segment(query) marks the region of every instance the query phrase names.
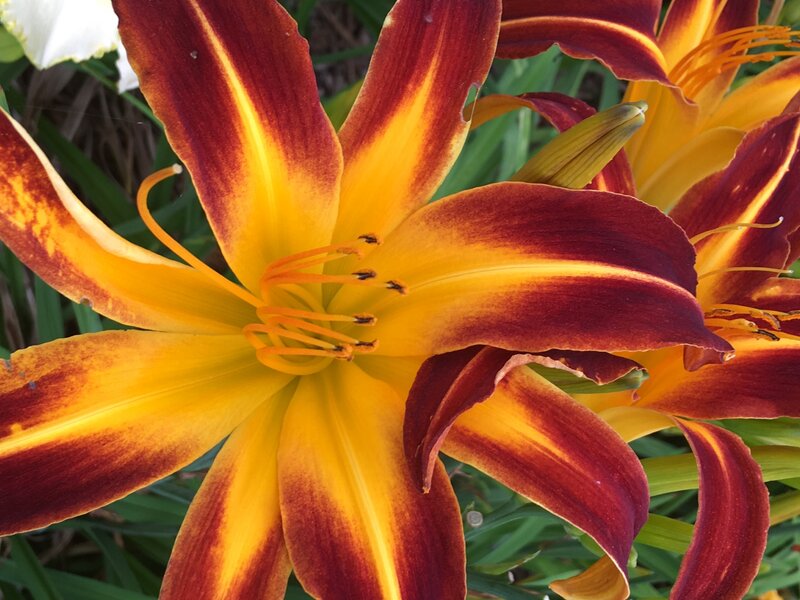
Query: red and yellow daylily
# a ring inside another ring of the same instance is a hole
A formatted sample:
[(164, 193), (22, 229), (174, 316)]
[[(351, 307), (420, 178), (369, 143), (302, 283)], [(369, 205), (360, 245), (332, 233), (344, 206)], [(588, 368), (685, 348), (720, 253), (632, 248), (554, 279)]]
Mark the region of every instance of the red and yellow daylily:
[[(321, 109), (306, 43), (278, 2), (190, 0), (155, 2), (115, 0), (122, 36), (149, 102), (192, 178), (219, 245), (239, 284), (210, 269), (161, 229), (146, 208), (148, 189), (178, 169), (162, 170), (144, 181), (136, 202), (148, 227), (183, 263), (133, 245), (112, 232), (75, 197), (27, 133), (6, 114), (0, 121), (0, 240), (60, 293), (134, 329), (73, 337), (15, 352), (0, 375), (0, 534), (39, 528), (98, 507), (170, 474), (227, 438), (188, 512), (166, 574), (161, 598), (278, 598), (292, 569), (308, 593), (321, 598), (464, 598), (465, 560), (458, 506), (441, 463), (426, 466), (430, 493), (421, 494), (405, 467), (402, 425), (407, 387), (426, 357), (484, 345), (530, 352), (533, 360), (562, 363), (602, 382), (633, 368), (629, 360), (591, 352), (648, 350), (688, 343), (699, 351), (726, 352), (730, 345), (705, 329), (695, 293), (694, 251), (683, 233), (656, 209), (624, 195), (520, 183), (490, 185), (426, 204), (456, 157), (469, 127), (461, 111), (470, 88), (483, 80), (490, 65), (500, 21), (500, 0), (398, 1), (386, 21), (359, 98), (338, 135)], [(490, 418), (472, 421), (456, 444), (482, 468), (586, 530), (616, 559), (620, 570), (646, 514), (648, 497), (644, 472), (624, 441), (596, 415), (540, 379), (514, 375)], [(527, 466), (537, 457), (543, 462), (534, 470), (509, 468), (516, 461)]]
[(796, 198), (800, 190), (800, 112), (777, 117), (746, 136), (729, 167), (697, 184), (682, 199), (671, 214), (697, 244), (700, 279), (697, 295), (706, 313), (706, 324), (731, 343), (736, 354), (732, 361), (696, 367), (710, 358), (691, 351), (684, 354), (677, 348), (632, 355), (651, 375), (635, 393), (619, 393), (583, 398), (586, 404), (606, 419), (623, 437), (629, 440), (677, 423), (686, 436), (697, 459), (700, 476), (700, 507), (693, 540), (685, 557), (672, 597), (678, 598), (739, 597), (745, 593), (756, 574), (765, 545), (769, 518), (769, 507), (759, 468), (740, 439), (731, 433), (696, 419), (800, 417), (800, 280), (777, 277), (796, 259), (800, 248), (797, 237), (800, 211)]
[[(674, 348), (623, 355), (648, 370), (649, 377), (638, 390), (585, 396), (579, 399), (627, 441), (677, 425), (687, 438), (699, 468), (699, 511), (691, 542), (671, 596), (676, 599), (737, 598), (744, 596), (758, 569), (769, 525), (769, 499), (758, 466), (739, 437), (703, 419), (800, 417), (800, 280), (776, 277), (800, 255), (800, 206), (795, 200), (800, 190), (800, 112), (791, 112), (770, 121), (745, 137), (729, 167), (691, 188), (672, 213), (697, 246), (699, 279), (698, 297), (706, 313), (706, 324), (731, 344), (735, 351), (721, 356), (715, 351)], [(506, 350), (476, 347), (427, 359), (412, 385), (405, 420), (406, 455), (420, 483), (428, 486), (438, 450), (490, 470), (499, 480), (515, 482), (513, 472), (534, 470), (559, 456), (577, 454), (576, 463), (584, 460), (572, 443), (556, 435), (570, 398), (521, 365), (530, 362), (565, 368), (600, 382), (612, 380), (625, 370), (625, 364), (605, 355), (579, 356), (579, 369), (573, 369), (576, 355), (564, 352), (535, 357)], [(607, 556), (576, 578), (554, 582), (552, 588), (567, 598), (626, 599), (629, 590), (620, 564), (628, 557), (606, 543)], [(540, 386), (539, 396), (549, 394), (547, 402), (511, 401), (523, 385)], [(517, 488), (546, 506), (553, 499), (541, 491), (529, 492), (536, 482), (526, 482)], [(529, 427), (536, 431), (525, 438), (529, 454), (512, 451), (521, 441), (515, 435)], [(590, 418), (585, 418), (583, 437), (606, 431)], [(489, 430), (490, 420), (497, 429), (480, 444), (474, 443), (474, 429)], [(588, 488), (585, 481), (572, 480), (576, 490)], [(551, 475), (538, 485), (548, 486), (554, 481)]]
[[(626, 146), (640, 198), (669, 211), (693, 184), (726, 166), (745, 133), (780, 113), (800, 87), (800, 62), (797, 33), (784, 26), (758, 24), (758, 0), (673, 0), (659, 31), (655, 34), (661, 10), (661, 0), (610, 2), (571, 0), (556, 3), (539, 0), (504, 0), (498, 56), (509, 58), (530, 56), (557, 42), (565, 53), (578, 58), (597, 58), (621, 78), (633, 80), (626, 92), (625, 101), (646, 101), (650, 107), (645, 125)], [(730, 92), (731, 86), (740, 64), (771, 60), (785, 56), (795, 56), (768, 69)]]

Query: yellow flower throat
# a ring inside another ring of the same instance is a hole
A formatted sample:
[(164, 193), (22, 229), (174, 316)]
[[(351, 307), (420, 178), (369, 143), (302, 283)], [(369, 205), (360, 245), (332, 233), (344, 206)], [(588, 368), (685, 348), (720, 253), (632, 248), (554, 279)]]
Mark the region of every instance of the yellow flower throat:
[(375, 271), (364, 269), (341, 275), (326, 274), (312, 271), (327, 263), (347, 257), (362, 257), (360, 246), (381, 244), (378, 235), (367, 233), (350, 242), (311, 249), (275, 260), (266, 267), (260, 282), (260, 297), (226, 278), (198, 259), (161, 228), (152, 216), (146, 205), (147, 195), (155, 184), (183, 171), (180, 166), (174, 165), (151, 174), (144, 180), (137, 195), (137, 207), (145, 224), (160, 241), (189, 265), (205, 275), (214, 283), (254, 307), (259, 321), (245, 326), (241, 332), (254, 349), (259, 362), (273, 369), (295, 375), (308, 375), (320, 371), (336, 359), (350, 361), (357, 355), (374, 351), (378, 344), (378, 339), (364, 340), (348, 335), (336, 328), (342, 326), (367, 327), (376, 324), (376, 317), (368, 313), (348, 315), (328, 314), (323, 306), (321, 290), (323, 285), (351, 285), (383, 288), (403, 295), (407, 293), (406, 287), (396, 280), (378, 281)]

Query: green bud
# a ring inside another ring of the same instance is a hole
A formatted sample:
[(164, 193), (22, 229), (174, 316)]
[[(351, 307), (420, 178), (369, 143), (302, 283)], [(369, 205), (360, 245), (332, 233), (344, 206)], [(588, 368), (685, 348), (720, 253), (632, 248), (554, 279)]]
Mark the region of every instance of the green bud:
[(606, 166), (644, 122), (644, 114), (648, 105), (640, 101), (631, 103), (623, 103), (589, 117), (559, 135), (547, 144), (514, 175), (510, 180), (534, 183), (544, 183), (568, 188), (579, 189), (585, 187)]

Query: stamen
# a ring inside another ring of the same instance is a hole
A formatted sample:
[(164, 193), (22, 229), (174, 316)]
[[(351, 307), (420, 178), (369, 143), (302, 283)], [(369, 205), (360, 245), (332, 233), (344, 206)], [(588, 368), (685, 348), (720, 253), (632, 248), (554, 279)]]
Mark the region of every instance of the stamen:
[(182, 173), (183, 169), (180, 165), (173, 165), (155, 172), (144, 179), (137, 193), (137, 208), (144, 223), (154, 236), (173, 252), (196, 270), (202, 273), (218, 286), (235, 295), (249, 304), (257, 307), (263, 304), (261, 300), (215, 271), (202, 262), (167, 233), (155, 220), (147, 207), (147, 197), (150, 191), (155, 185), (172, 176)]
[(354, 323), (360, 325), (374, 325), (377, 320), (373, 315), (366, 314), (348, 315), (339, 315), (273, 306), (263, 306), (256, 310), (258, 316), (263, 319), (273, 315), (282, 315), (317, 321), (340, 322)]
[[(252, 345), (256, 346), (258, 339), (256, 333), (274, 334), (276, 336), (297, 341), (306, 344), (328, 350), (335, 349), (337, 345), (309, 336), (265, 324), (249, 324), (242, 329), (245, 336)], [(267, 347), (265, 345), (258, 347)]]
[(706, 313), (706, 316), (718, 316), (740, 314), (767, 321), (773, 329), (780, 330), (782, 321), (794, 320), (800, 316), (795, 316), (790, 313), (731, 304), (718, 304), (712, 306), (710, 311)]
[(718, 327), (734, 329), (738, 329), (755, 332), (759, 329), (757, 325), (751, 321), (744, 319), (732, 319), (732, 320), (712, 318), (706, 318), (704, 322), (707, 327)]
[(798, 47), (797, 40), (798, 33), (785, 26), (758, 25), (735, 29), (713, 37), (700, 44), (685, 56), (670, 72), (670, 79), (680, 86), (688, 97), (693, 98), (711, 81), (720, 74), (742, 64), (769, 61), (779, 56), (792, 56), (800, 54), (800, 52), (792, 50), (778, 50), (747, 54), (750, 49), (780, 45), (791, 48)]
[(380, 237), (373, 233), (366, 233), (359, 236), (358, 235), (358, 239), (368, 244), (375, 245), (379, 245), (383, 243)]
[(779, 274), (791, 274), (794, 272), (790, 269), (780, 269), (765, 267), (732, 267), (717, 269), (698, 275), (698, 280), (706, 278), (715, 275), (728, 272), (767, 272)]
[(779, 341), (781, 338), (777, 335), (776, 334), (766, 330), (762, 329), (757, 329), (755, 333), (766, 337), (773, 341)]
[(300, 273), (289, 273), (268, 278), (262, 281), (262, 286), (265, 286), (290, 283), (327, 283), (360, 285), (374, 287), (387, 287), (388, 285), (374, 280), (377, 275), (374, 271), (365, 270), (363, 271), (357, 271), (348, 275), (335, 275)]
[(268, 324), (281, 324), (297, 328), (298, 329), (315, 333), (348, 344), (358, 344), (359, 340), (336, 331), (332, 329), (309, 323), (303, 320), (285, 316), (276, 316), (267, 318)]
[(258, 357), (274, 355), (283, 356), (303, 356), (330, 357), (351, 360), (353, 355), (353, 350), (352, 346), (340, 346), (342, 345), (327, 349), (299, 348), (293, 347), (280, 347), (266, 346), (257, 350), (256, 353)]
[(385, 283), (385, 287), (392, 290), (396, 291), (402, 295), (406, 295), (408, 292), (407, 287), (401, 283), (395, 280), (391, 280)]
[(701, 240), (712, 235), (733, 231), (740, 231), (745, 228), (760, 229), (769, 229), (777, 227), (783, 223), (784, 219), (781, 215), (776, 222), (768, 224), (752, 223), (742, 222), (723, 226), (706, 231), (696, 235), (689, 239), (692, 245), (696, 245)]

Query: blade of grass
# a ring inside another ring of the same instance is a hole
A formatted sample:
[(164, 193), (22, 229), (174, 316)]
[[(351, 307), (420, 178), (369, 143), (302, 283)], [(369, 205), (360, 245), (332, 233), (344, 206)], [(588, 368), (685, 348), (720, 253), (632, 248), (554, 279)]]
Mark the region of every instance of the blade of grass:
[(55, 584), (51, 579), (50, 575), (40, 563), (33, 550), (22, 535), (8, 537), (11, 549), (10, 555), (17, 565), (20, 578), (18, 582), (26, 587), (36, 600), (63, 600), (63, 596), (59, 592)]

